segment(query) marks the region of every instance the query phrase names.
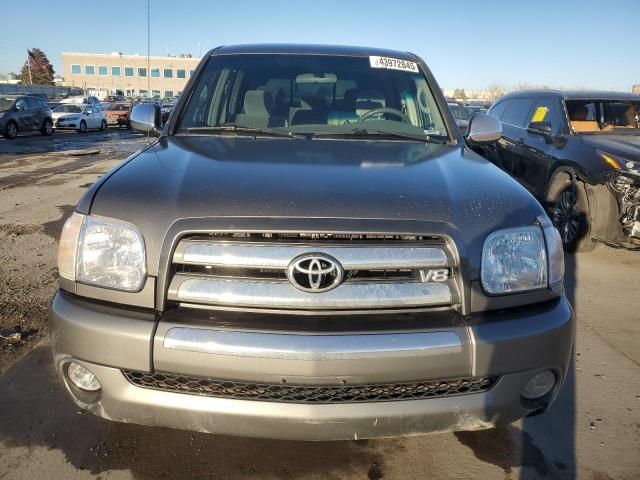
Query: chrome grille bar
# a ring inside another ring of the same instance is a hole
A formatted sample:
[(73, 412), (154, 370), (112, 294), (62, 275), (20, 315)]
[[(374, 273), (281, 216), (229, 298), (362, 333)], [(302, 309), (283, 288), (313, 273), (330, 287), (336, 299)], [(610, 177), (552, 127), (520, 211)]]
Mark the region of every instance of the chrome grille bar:
[(297, 289), (287, 282), (231, 280), (195, 275), (175, 274), (169, 288), (168, 299), (176, 302), (224, 306), (292, 309), (358, 309), (403, 308), (448, 305), (452, 303), (452, 294), (448, 283), (391, 282), (381, 283), (369, 283), (347, 282), (332, 290), (320, 293), (308, 293)]
[(374, 270), (431, 268), (446, 267), (449, 261), (442, 248), (413, 246), (409, 247), (360, 246), (286, 245), (257, 245), (225, 243), (215, 243), (196, 241), (183, 241), (177, 246), (172, 262), (179, 264), (220, 266), (244, 268), (286, 269), (293, 258), (306, 253), (321, 252), (331, 256), (340, 262), (345, 270)]

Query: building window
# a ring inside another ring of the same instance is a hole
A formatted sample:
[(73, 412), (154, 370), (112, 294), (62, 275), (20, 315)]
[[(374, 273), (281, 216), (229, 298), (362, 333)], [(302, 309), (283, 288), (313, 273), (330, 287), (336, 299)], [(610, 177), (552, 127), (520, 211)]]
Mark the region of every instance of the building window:
[(124, 72), (126, 77), (130, 77), (134, 76), (134, 68), (132, 67), (124, 67)]
[(158, 99), (160, 96), (160, 90), (152, 90), (152, 97), (155, 98), (157, 97)]
[(147, 97), (148, 93), (149, 92), (145, 89), (141, 89), (138, 91), (140, 96), (143, 97)]
[(177, 96), (180, 96), (182, 93), (182, 91), (178, 91), (177, 94)]
[(167, 98), (173, 98), (173, 91), (166, 90), (165, 93), (164, 97)]
[(182, 79), (184, 79), (186, 76), (186, 71), (183, 69), (178, 69), (177, 71), (176, 69), (176, 74), (177, 78)]
[(111, 67), (111, 75), (114, 76), (120, 76), (121, 74), (121, 70), (119, 66), (115, 66)]
[(166, 78), (172, 78), (173, 76), (173, 70), (171, 69), (164, 69), (163, 74), (165, 79)]
[(151, 77), (157, 78), (160, 77), (160, 69), (158, 68), (154, 68), (152, 69), (151, 70)]
[(195, 71), (193, 68), (191, 71), (190, 69), (189, 76), (190, 77), (192, 77)]
[(147, 77), (147, 70), (148, 69), (139, 67), (137, 70), (138, 70), (138, 76), (141, 77)]
[(98, 66), (98, 74), (102, 76), (106, 76), (108, 74), (108, 70), (106, 66)]
[(91, 75), (95, 74), (95, 69), (93, 65), (85, 65), (85, 74), (87, 75)]
[(74, 74), (81, 74), (81, 66), (78, 64), (74, 64), (72, 65), (71, 66), (71, 73)]

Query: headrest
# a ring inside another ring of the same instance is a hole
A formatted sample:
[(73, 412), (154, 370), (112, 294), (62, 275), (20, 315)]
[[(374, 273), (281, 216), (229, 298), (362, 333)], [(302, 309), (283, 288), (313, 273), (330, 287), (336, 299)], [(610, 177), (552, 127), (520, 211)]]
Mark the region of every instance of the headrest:
[(585, 106), (578, 106), (573, 109), (570, 115), (570, 119), (573, 121), (587, 121), (589, 111), (587, 107)]
[(344, 102), (345, 104), (350, 106), (355, 107), (358, 97), (358, 93), (359, 93), (358, 89), (353, 88), (355, 89), (350, 89), (344, 92)]
[(273, 98), (271, 92), (260, 90), (250, 90), (246, 92), (244, 100), (244, 112), (246, 115), (259, 116), (269, 116), (273, 108)]
[(261, 91), (265, 91), (271, 93), (275, 106), (284, 102), (284, 91), (279, 86), (275, 85), (270, 85), (269, 84), (262, 86), (258, 87), (257, 90)]

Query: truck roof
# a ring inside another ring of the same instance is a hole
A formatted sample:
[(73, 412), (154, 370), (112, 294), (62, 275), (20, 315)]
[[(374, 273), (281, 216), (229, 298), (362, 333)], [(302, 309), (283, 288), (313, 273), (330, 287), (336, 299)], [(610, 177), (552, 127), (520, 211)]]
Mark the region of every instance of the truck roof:
[(390, 57), (412, 61), (416, 61), (416, 57), (413, 53), (379, 48), (353, 46), (333, 45), (301, 44), (243, 44), (239, 45), (222, 46), (210, 51), (209, 54), (265, 54), (269, 53), (274, 54), (306, 54), (367, 57), (368, 56), (377, 56)]
[(607, 91), (596, 91), (592, 90), (578, 91), (572, 91), (550, 90), (538, 89), (540, 90), (525, 90), (513, 92), (506, 94), (503, 98), (528, 97), (551, 96), (556, 96), (566, 100), (580, 100), (587, 99), (610, 100), (627, 100), (640, 101), (640, 95), (627, 92)]

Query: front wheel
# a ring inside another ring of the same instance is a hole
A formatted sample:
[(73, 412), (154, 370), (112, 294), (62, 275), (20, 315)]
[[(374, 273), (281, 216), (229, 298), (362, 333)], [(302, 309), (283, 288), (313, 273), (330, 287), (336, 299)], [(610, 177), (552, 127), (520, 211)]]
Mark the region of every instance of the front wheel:
[(562, 240), (564, 250), (568, 252), (589, 252), (597, 246), (591, 235), (592, 229), (591, 219), (586, 189), (583, 183), (579, 181), (573, 183), (568, 175), (561, 174), (554, 177), (549, 188), (547, 196), (548, 213)]
[(16, 123), (10, 120), (7, 124), (3, 133), (3, 136), (8, 139), (14, 139), (17, 137), (18, 133), (18, 128)]
[(100, 131), (105, 131), (107, 128), (107, 122), (104, 120), (102, 120), (100, 128)]
[(49, 119), (45, 119), (41, 128), (41, 134), (44, 136), (49, 136), (53, 134), (53, 125), (51, 120)]
[(80, 125), (78, 131), (80, 133), (86, 133), (87, 129), (87, 126), (85, 121), (83, 119), (80, 123)]

